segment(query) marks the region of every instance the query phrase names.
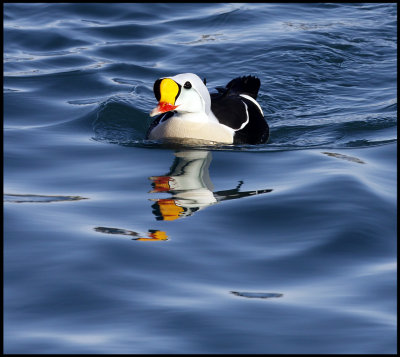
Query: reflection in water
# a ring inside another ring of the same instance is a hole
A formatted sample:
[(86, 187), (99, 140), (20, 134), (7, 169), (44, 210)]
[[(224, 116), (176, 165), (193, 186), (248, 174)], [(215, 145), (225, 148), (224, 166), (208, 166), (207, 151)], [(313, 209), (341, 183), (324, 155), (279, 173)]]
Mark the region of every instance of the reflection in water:
[[(232, 189), (214, 192), (214, 188), (209, 176), (209, 168), (211, 161), (211, 153), (207, 151), (193, 150), (188, 151), (179, 151), (174, 153), (175, 158), (171, 168), (168, 174), (164, 176), (153, 176), (149, 178), (152, 182), (153, 189), (149, 193), (168, 193), (172, 197), (161, 199), (151, 199), (156, 202), (152, 205), (154, 216), (155, 214), (157, 220), (171, 221), (188, 216), (201, 209), (225, 200), (229, 200), (258, 194), (271, 192), (273, 189), (267, 189), (252, 191), (239, 191), (244, 181), (240, 181), (236, 187)], [(158, 230), (150, 230), (145, 234), (125, 229), (105, 227), (95, 227), (94, 230), (101, 233), (123, 235), (133, 237), (132, 240), (145, 241), (164, 241), (169, 240), (166, 232)]]
[(142, 236), (146, 234), (142, 234), (132, 231), (123, 229), (106, 227), (95, 227), (94, 230), (98, 232), (104, 233), (111, 234), (125, 235), (135, 237), (131, 239), (133, 240), (144, 241), (164, 241), (168, 240), (168, 235), (167, 237), (166, 232), (158, 230), (148, 230), (148, 233), (146, 233), (148, 237), (146, 239)]
[(214, 188), (209, 176), (209, 168), (212, 157), (209, 151), (191, 150), (189, 151), (179, 151), (175, 153), (175, 159), (169, 173), (164, 176), (153, 176), (149, 178), (152, 182), (153, 189), (150, 193), (170, 193), (172, 197), (164, 199), (151, 199), (156, 202), (152, 206), (154, 214), (157, 220), (163, 220), (170, 221), (189, 216), (199, 210), (222, 201), (245, 197), (258, 194), (271, 192), (273, 189), (266, 189), (260, 190), (239, 192), (243, 182), (242, 180), (234, 189), (213, 192)]
[(241, 292), (231, 291), (231, 293), (237, 296), (239, 296), (249, 298), (259, 298), (263, 299), (272, 298), (278, 298), (283, 296), (283, 294), (279, 293), (263, 293), (245, 292)]

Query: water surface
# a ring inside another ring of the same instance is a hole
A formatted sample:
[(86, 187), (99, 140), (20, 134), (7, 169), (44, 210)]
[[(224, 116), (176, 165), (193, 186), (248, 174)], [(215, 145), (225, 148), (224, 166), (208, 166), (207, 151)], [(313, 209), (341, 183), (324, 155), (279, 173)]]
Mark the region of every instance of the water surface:
[[(380, 4), (10, 4), (4, 5), (4, 353), (325, 353), (396, 353), (397, 111), (397, 4)], [(200, 147), (170, 145), (144, 140), (151, 119), (148, 114), (156, 103), (152, 90), (155, 79), (189, 71), (206, 78), (210, 92), (239, 75), (256, 75), (262, 81), (258, 99), (272, 131), (265, 145)]]

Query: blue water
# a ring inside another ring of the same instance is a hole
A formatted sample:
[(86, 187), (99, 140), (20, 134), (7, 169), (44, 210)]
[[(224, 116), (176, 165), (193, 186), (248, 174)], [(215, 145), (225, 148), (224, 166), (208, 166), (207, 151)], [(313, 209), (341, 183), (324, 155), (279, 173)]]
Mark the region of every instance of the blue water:
[[(397, 116), (397, 4), (342, 4), (89, 4), (7, 4), (4, 10), (4, 353), (53, 353), (396, 353), (396, 348)], [(256, 75), (262, 81), (258, 99), (271, 128), (269, 143), (255, 146), (182, 147), (144, 140), (151, 119), (147, 113), (157, 104), (151, 88), (157, 78), (191, 71), (206, 79), (210, 92), (239, 75)]]

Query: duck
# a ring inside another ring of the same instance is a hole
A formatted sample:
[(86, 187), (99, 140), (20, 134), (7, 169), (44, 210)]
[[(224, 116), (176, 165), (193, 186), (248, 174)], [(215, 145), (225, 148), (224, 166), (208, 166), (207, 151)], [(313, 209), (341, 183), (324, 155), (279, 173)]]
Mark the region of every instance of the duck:
[(146, 140), (170, 140), (174, 141), (185, 140), (237, 145), (246, 144), (254, 145), (266, 143), (269, 137), (269, 127), (260, 104), (256, 100), (261, 83), (259, 78), (250, 75), (234, 78), (224, 87), (216, 87), (217, 93), (210, 93), (206, 86), (206, 79), (202, 80), (199, 76), (193, 73), (184, 73), (173, 76), (160, 78), (155, 81), (153, 87), (154, 94), (158, 104), (150, 113), (150, 117), (155, 117), (146, 133)]

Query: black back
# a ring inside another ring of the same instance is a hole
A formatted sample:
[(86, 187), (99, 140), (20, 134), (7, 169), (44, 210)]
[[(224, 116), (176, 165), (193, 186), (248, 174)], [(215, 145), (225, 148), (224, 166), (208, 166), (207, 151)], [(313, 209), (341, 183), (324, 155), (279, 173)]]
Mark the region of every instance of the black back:
[[(256, 100), (260, 86), (260, 81), (257, 77), (251, 76), (238, 77), (230, 81), (225, 88), (221, 87), (217, 87), (218, 93), (214, 93), (210, 94), (211, 98), (211, 109), (221, 124), (226, 125), (236, 130), (234, 137), (234, 144), (257, 144), (264, 143), (268, 140), (269, 134), (269, 127), (257, 105), (250, 100), (240, 96), (240, 94), (245, 94)], [(247, 111), (250, 119), (248, 124), (245, 125), (243, 129), (238, 130), (247, 120), (246, 108), (243, 102), (247, 104)]]

